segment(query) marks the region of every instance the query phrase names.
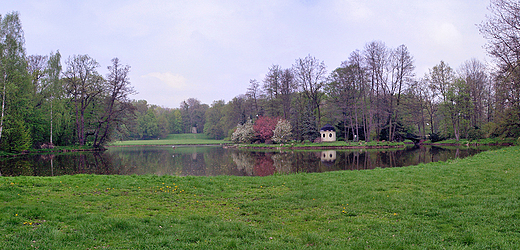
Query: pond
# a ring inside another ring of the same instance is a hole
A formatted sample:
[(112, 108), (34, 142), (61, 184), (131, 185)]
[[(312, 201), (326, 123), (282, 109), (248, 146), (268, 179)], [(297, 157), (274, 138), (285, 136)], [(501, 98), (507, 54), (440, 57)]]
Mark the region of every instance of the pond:
[(401, 167), (470, 156), (497, 147), (472, 147), (448, 148), (428, 146), (422, 147), (409, 147), (402, 149), (393, 149), (367, 150), (363, 149), (347, 150), (299, 151), (279, 151), (228, 149), (218, 146), (178, 146), (174, 148), (170, 146), (137, 146), (133, 147), (112, 147), (103, 152), (82, 152), (51, 154), (36, 154), (17, 157), (0, 159), (0, 176), (48, 176), (82, 174), (94, 174), (139, 175), (151, 174), (156, 175), (199, 176), (233, 175), (240, 176), (265, 176), (277, 173), (320, 172), (343, 170), (358, 170), (394, 167)]

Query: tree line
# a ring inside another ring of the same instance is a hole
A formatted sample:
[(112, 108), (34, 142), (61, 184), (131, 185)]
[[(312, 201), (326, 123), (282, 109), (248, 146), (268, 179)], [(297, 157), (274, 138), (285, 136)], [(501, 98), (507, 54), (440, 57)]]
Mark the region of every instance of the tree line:
[(477, 27), (487, 40), (486, 50), (495, 60), (491, 66), (476, 59), (470, 59), (455, 68), (443, 61), (434, 66), (422, 77), (416, 76), (413, 56), (404, 44), (392, 49), (380, 41), (373, 41), (366, 44), (363, 49), (353, 51), (347, 59), (329, 73), (324, 62), (310, 55), (296, 59), (291, 67), (285, 68), (275, 64), (268, 68), (264, 80), (251, 79), (246, 93), (237, 96), (227, 103), (222, 100), (213, 102), (210, 106), (202, 104), (193, 98), (181, 103), (180, 108), (168, 112), (178, 112), (176, 123), (180, 125), (169, 133), (190, 132), (193, 127), (217, 139), (241, 137), (232, 133), (238, 131), (249, 131), (250, 137), (249, 141), (266, 140), (260, 129), (250, 129), (265, 117), (289, 122), (293, 140), (313, 140), (318, 137), (319, 128), (327, 123), (334, 125), (342, 140), (378, 140), (401, 141), (405, 139), (429, 139), (436, 141), (451, 138), (457, 140), (496, 137), (520, 137), (520, 72), (519, 68), (520, 48), (520, 21), (517, 16), (520, 7), (517, 2), (509, 0), (492, 0), (489, 8), (491, 15)]
[(251, 79), (246, 92), (227, 102), (219, 99), (207, 106), (194, 97), (183, 101), (177, 109), (148, 104), (146, 100), (131, 100), (130, 96), (135, 93), (128, 77), (130, 66), (122, 64), (117, 57), (113, 59), (106, 76), (98, 74), (99, 63), (87, 55), (69, 55), (62, 68), (59, 50), (46, 55), (26, 55), (22, 26), (17, 13), (13, 11), (0, 18), (0, 92), (1, 97), (0, 124), (0, 151), (19, 152), (34, 147), (51, 147), (55, 145), (89, 145), (100, 147), (114, 139), (157, 139), (172, 133), (204, 133), (216, 139), (226, 138), (246, 142), (276, 142), (289, 140), (312, 141), (319, 137), (319, 128), (326, 124), (333, 124), (341, 140), (377, 140), (400, 141), (407, 139), (475, 139), (493, 137), (520, 137), (520, 67), (519, 21), (515, 14), (520, 10), (519, 4), (509, 0), (492, 0), (489, 8), (491, 15), (477, 27), (488, 42), (485, 48), (495, 61), (491, 66), (476, 59), (469, 59), (455, 69), (442, 60), (421, 77), (415, 76), (415, 59), (404, 44), (392, 49), (381, 41), (368, 42), (361, 50), (355, 50), (336, 68), (329, 72), (324, 62), (310, 55), (297, 59), (287, 68), (274, 64), (269, 67), (263, 79)]
[(48, 55), (26, 55), (23, 29), (17, 12), (13, 12), (0, 17), (0, 85), (1, 91), (0, 130), (0, 150), (10, 152), (20, 152), (30, 148), (53, 147), (57, 145), (90, 145), (96, 147), (100, 147), (113, 138), (114, 132), (120, 124), (134, 117), (134, 106), (128, 97), (135, 92), (130, 84), (128, 76), (130, 66), (121, 64), (118, 58), (112, 59), (111, 64), (108, 68), (109, 73), (105, 76), (100, 75), (97, 70), (100, 65), (96, 60), (87, 55), (74, 55), (67, 58), (64, 67), (61, 64), (61, 55), (59, 51), (52, 52)]

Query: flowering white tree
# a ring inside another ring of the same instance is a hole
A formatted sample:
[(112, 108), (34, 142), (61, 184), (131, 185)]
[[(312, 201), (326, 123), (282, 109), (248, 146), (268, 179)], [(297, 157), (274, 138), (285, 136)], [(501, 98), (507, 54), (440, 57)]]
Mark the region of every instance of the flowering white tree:
[(282, 143), (287, 142), (290, 138), (292, 134), (292, 127), (289, 121), (288, 121), (284, 119), (280, 119), (277, 124), (274, 130), (273, 131), (273, 136), (272, 138), (273, 142), (278, 143)]
[(253, 127), (253, 123), (250, 119), (249, 121), (242, 125), (240, 124), (237, 125), (237, 129), (233, 133), (231, 139), (233, 142), (238, 143), (250, 143), (253, 139), (255, 136), (255, 132)]

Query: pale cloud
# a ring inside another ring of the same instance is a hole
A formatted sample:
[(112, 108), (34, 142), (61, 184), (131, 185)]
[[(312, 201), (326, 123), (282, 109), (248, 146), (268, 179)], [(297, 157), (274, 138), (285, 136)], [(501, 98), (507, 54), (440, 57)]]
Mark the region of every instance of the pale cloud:
[(363, 22), (369, 20), (374, 14), (372, 10), (368, 6), (367, 8), (366, 2), (362, 1), (348, 0), (346, 1), (344, 0), (334, 1), (333, 8), (334, 12), (343, 18), (347, 22)]
[(442, 46), (448, 46), (459, 45), (461, 40), (462, 40), (462, 36), (461, 34), (455, 25), (449, 22), (441, 22), (443, 23), (433, 25), (431, 29), (430, 38), (434, 40), (435, 42), (436, 43)]
[(417, 75), (421, 76), (441, 60), (456, 67), (465, 60), (475, 57), (481, 59), (486, 56), (482, 46), (485, 42), (474, 25), (484, 20), (490, 0), (433, 0), (425, 1), (403, 0), (384, 1), (376, 0), (273, 0), (263, 1), (163, 0), (118, 0), (110, 1), (98, 0), (78, 1), (56, 0), (29, 0), (25, 1), (5, 1), (2, 5), (4, 15), (8, 9), (20, 12), (25, 35), (27, 53), (45, 55), (52, 51), (60, 50), (64, 59), (75, 54), (88, 54), (101, 64), (100, 73), (104, 75), (111, 58), (118, 57), (123, 63), (131, 66), (130, 78), (138, 93), (134, 98), (147, 100), (151, 103), (174, 107), (189, 96), (207, 103), (222, 99), (227, 101), (246, 92), (250, 79), (262, 80), (271, 64), (277, 64), (284, 68), (289, 68), (297, 58), (310, 54), (325, 62), (331, 72), (356, 49), (362, 50), (365, 44), (374, 40), (379, 40), (394, 48), (402, 44), (406, 45), (416, 60)]
[(167, 86), (173, 89), (178, 90), (182, 90), (186, 88), (187, 86), (187, 82), (185, 77), (181, 75), (177, 74), (173, 74), (170, 72), (166, 72), (162, 73), (158, 72), (153, 72), (146, 75), (141, 76), (145, 78), (151, 78), (149, 77), (155, 78), (159, 80)]

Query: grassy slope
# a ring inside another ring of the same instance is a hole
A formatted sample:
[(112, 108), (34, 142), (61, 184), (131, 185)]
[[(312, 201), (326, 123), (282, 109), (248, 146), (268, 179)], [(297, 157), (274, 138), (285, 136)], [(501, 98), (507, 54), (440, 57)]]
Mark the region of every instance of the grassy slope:
[(520, 147), (510, 147), (494, 151), (489, 151), (466, 159), (401, 168), (286, 175), (263, 177), (246, 177), (102, 176), (83, 175), (52, 177), (0, 177), (0, 249), (29, 249), (33, 246), (43, 249), (129, 248), (136, 249), (300, 249), (305, 248), (328, 249), (383, 249), (485, 249), (519, 249), (520, 242)]
[(219, 140), (215, 140), (210, 138), (206, 135), (202, 134), (169, 134), (166, 139), (152, 140), (139, 140), (119, 141), (113, 142), (108, 146), (122, 146), (145, 145), (203, 145), (218, 144), (229, 143), (229, 141)]
[(433, 143), (429, 140), (428, 140), (423, 143), (428, 144), (438, 145), (449, 144), (453, 144), (464, 145), (468, 144), (473, 145), (498, 145), (502, 144), (511, 145), (520, 145), (520, 137), (519, 139), (515, 138), (488, 138), (486, 139), (471, 140), (463, 139), (457, 141), (454, 139), (452, 139), (440, 141)]

